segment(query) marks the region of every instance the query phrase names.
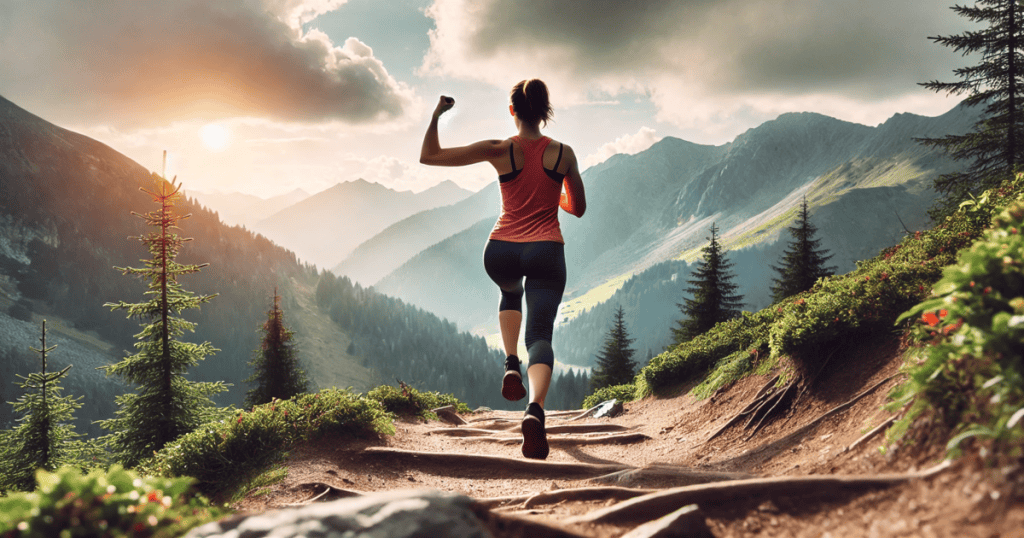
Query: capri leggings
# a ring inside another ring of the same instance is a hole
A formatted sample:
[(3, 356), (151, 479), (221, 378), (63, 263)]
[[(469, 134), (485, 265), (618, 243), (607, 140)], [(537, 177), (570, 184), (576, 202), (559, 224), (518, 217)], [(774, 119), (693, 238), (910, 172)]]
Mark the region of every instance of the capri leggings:
[(522, 312), (522, 299), (524, 292), (523, 278), (525, 277), (525, 290), (527, 309), (525, 341), (529, 356), (529, 366), (536, 364), (545, 364), (553, 368), (554, 359), (551, 344), (554, 322), (566, 283), (566, 269), (563, 244), (551, 241), (517, 243), (498, 240), (489, 240), (484, 250), (484, 264), (487, 274), (500, 288), (501, 295), (499, 311), (512, 310)]

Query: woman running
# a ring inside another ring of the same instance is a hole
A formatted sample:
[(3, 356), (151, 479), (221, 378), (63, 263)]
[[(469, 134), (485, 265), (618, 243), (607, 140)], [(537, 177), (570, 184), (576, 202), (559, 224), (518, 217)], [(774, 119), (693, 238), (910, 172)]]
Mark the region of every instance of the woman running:
[(499, 322), (506, 359), (501, 395), (515, 402), (526, 396), (517, 349), (522, 317), (522, 299), (525, 290), (527, 313), (525, 341), (529, 357), (527, 372), (530, 389), (530, 401), (522, 421), (523, 455), (528, 458), (545, 459), (548, 454), (543, 407), (551, 379), (554, 361), (551, 343), (554, 322), (566, 283), (564, 244), (557, 217), (559, 207), (580, 218), (586, 210), (584, 189), (576, 157), (571, 147), (544, 136), (540, 129), (552, 116), (547, 88), (541, 80), (520, 81), (511, 89), (509, 109), (519, 133), (507, 140), (484, 140), (464, 147), (440, 148), (437, 125), (439, 117), (454, 106), (454, 98), (441, 96), (423, 140), (420, 163), (439, 166), (462, 166), (487, 161), (494, 167), (498, 175), (502, 199), (502, 211), (484, 250), (484, 268), (500, 289)]

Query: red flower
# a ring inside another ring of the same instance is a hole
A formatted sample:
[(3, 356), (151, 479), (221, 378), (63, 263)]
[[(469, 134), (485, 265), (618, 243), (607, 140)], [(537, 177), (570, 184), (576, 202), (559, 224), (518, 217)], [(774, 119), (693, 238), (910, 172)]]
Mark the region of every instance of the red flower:
[(928, 325), (933, 326), (937, 325), (940, 321), (939, 317), (935, 315), (935, 314), (931, 312), (926, 312), (922, 317), (922, 321)]
[(151, 502), (159, 502), (161, 499), (159, 493), (156, 491), (151, 491), (147, 496), (148, 501)]
[(940, 309), (939, 313), (939, 317), (941, 318), (945, 318), (948, 314), (948, 311), (945, 309)]

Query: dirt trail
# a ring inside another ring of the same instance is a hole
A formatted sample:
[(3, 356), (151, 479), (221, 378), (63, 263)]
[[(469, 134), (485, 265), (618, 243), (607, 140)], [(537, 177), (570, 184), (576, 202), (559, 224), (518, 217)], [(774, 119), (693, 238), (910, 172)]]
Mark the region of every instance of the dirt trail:
[(480, 412), (461, 416), (470, 423), (456, 427), (442, 422), (399, 421), (396, 435), (375, 442), (329, 439), (293, 451), (287, 461), (288, 474), (284, 481), (249, 495), (234, 506), (239, 510), (258, 512), (298, 503), (319, 501), (381, 490), (427, 488), (458, 492), (479, 500), (481, 513), (497, 537), (566, 536), (616, 538), (691, 503), (696, 503), (713, 536), (933, 536), (1024, 537), (1024, 504), (1003, 476), (1013, 469), (986, 468), (974, 456), (944, 464), (942, 446), (911, 446), (881, 454), (882, 434), (865, 435), (893, 417), (882, 408), (888, 391), (899, 381), (897, 343), (848, 350), (847, 359), (829, 368), (789, 414), (770, 421), (753, 437), (739, 424), (721, 428), (750, 401), (773, 375), (743, 379), (712, 398), (698, 401), (688, 395), (626, 403), (624, 413), (614, 418), (568, 420), (578, 413), (548, 414), (550, 455), (546, 461), (524, 460), (517, 441), (519, 412)]

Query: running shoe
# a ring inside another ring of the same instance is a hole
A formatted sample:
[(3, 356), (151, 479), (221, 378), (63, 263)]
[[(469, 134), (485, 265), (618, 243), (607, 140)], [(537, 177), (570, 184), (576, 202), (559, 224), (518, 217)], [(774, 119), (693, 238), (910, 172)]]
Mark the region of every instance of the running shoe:
[(526, 390), (522, 380), (520, 368), (520, 359), (515, 355), (511, 355), (506, 358), (505, 367), (505, 372), (502, 383), (502, 396), (509, 401), (517, 401), (523, 399), (526, 395)]
[(546, 436), (544, 412), (541, 406), (537, 403), (530, 403), (527, 409), (521, 424), (521, 428), (523, 436), (522, 452), (524, 457), (534, 459), (546, 459), (549, 453), (549, 448)]

